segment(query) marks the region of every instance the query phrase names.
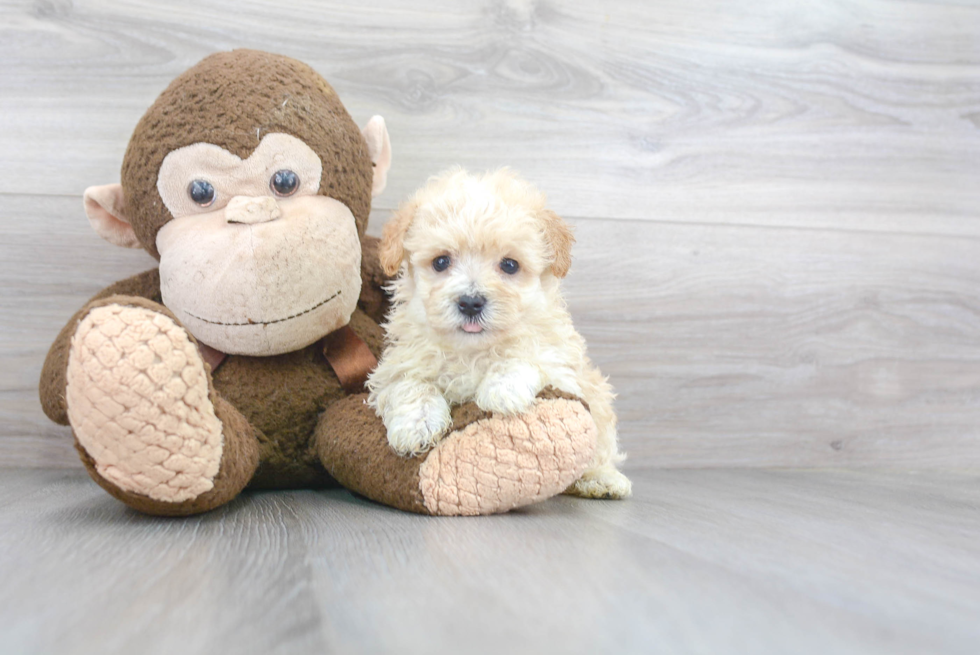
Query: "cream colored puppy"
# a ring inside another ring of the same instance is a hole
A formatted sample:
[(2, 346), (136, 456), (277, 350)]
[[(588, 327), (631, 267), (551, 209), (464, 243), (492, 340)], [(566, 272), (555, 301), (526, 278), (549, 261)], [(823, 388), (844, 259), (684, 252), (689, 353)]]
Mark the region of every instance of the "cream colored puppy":
[(386, 326), (388, 344), (380, 363), (369, 379), (369, 402), (385, 423), (390, 444), (400, 455), (417, 454), (433, 446), (451, 427), (450, 405), (473, 401), (483, 410), (510, 416), (528, 409), (542, 389), (548, 385), (583, 398), (588, 405), (599, 430), (597, 452), (587, 472), (566, 492), (586, 497), (621, 498), (630, 495), (631, 483), (615, 466), (625, 458), (618, 451), (612, 387), (586, 356), (586, 343), (574, 328), (560, 291), (560, 279), (568, 272), (573, 238), (567, 223), (545, 207), (545, 196), (505, 168), (478, 178), (458, 168), (434, 178), (401, 207), (385, 228), (379, 257), (387, 275), (401, 274), (392, 285), (394, 305)]

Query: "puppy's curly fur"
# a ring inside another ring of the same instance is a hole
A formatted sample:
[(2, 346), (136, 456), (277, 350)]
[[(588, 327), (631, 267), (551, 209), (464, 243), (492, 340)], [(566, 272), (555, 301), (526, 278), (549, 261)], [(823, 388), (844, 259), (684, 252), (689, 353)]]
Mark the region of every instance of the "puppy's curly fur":
[(400, 455), (417, 454), (433, 446), (450, 428), (450, 405), (474, 400), (481, 409), (507, 415), (525, 411), (542, 388), (549, 385), (585, 399), (598, 426), (598, 446), (590, 468), (566, 493), (589, 497), (620, 498), (630, 495), (631, 483), (615, 466), (625, 458), (618, 452), (612, 387), (587, 357), (585, 341), (575, 330), (560, 291), (560, 279), (568, 273), (573, 239), (569, 225), (546, 207), (543, 194), (505, 168), (479, 177), (457, 168), (435, 177), (404, 204), (386, 226), (379, 256), (388, 276), (401, 273), (391, 287), (394, 304), (386, 326), (388, 344), (380, 363), (368, 381), (370, 404), (386, 424), (390, 444)]

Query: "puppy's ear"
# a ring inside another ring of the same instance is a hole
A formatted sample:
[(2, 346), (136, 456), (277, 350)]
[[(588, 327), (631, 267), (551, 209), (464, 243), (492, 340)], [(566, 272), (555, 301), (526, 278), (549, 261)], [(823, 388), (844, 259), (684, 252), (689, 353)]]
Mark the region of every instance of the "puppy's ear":
[(546, 209), (541, 212), (540, 217), (544, 225), (545, 237), (554, 254), (554, 260), (552, 264), (552, 271), (557, 277), (562, 278), (566, 276), (571, 266), (571, 248), (575, 240), (570, 226), (559, 216), (553, 211)]
[(402, 204), (389, 221), (384, 226), (382, 239), (379, 249), (379, 257), (384, 274), (392, 278), (397, 273), (405, 255), (403, 245), (406, 234), (414, 218), (419, 204), (413, 200)]

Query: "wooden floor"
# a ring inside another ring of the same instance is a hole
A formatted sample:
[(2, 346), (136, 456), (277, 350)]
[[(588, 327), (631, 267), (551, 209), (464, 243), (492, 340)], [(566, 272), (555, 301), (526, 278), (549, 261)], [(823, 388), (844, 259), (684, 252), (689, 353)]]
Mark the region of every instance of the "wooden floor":
[(637, 496), (626, 502), (587, 501), (562, 497), (501, 517), (438, 519), (397, 512), (340, 491), (250, 493), (226, 508), (199, 518), (169, 520), (141, 516), (108, 497), (80, 472), (57, 470), (3, 471), (0, 490), (0, 653), (164, 653), (598, 653), (911, 654), (976, 653), (980, 632), (980, 476), (963, 474), (744, 470), (631, 471)]

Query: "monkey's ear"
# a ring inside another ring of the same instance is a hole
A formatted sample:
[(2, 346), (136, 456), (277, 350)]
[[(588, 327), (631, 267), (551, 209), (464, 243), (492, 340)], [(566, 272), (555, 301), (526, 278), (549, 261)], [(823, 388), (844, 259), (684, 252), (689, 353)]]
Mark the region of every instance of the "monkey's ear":
[(84, 209), (92, 227), (101, 237), (114, 245), (131, 248), (140, 248), (141, 245), (124, 211), (123, 190), (119, 183), (99, 186), (93, 186), (86, 189), (83, 196)]
[(566, 276), (571, 266), (571, 248), (575, 240), (570, 226), (559, 216), (555, 212), (546, 209), (541, 212), (540, 217), (544, 224), (545, 237), (554, 253), (554, 260), (552, 264), (552, 271), (557, 277), (562, 278)]
[(377, 114), (371, 118), (361, 131), (367, 142), (369, 153), (373, 166), (373, 173), (372, 196), (376, 198), (386, 187), (387, 174), (392, 161), (390, 140), (384, 119)]
[(392, 277), (398, 272), (405, 254), (403, 245), (406, 234), (418, 209), (418, 204), (414, 200), (405, 203), (395, 212), (390, 220), (385, 224), (379, 251), (379, 258), (385, 275)]

